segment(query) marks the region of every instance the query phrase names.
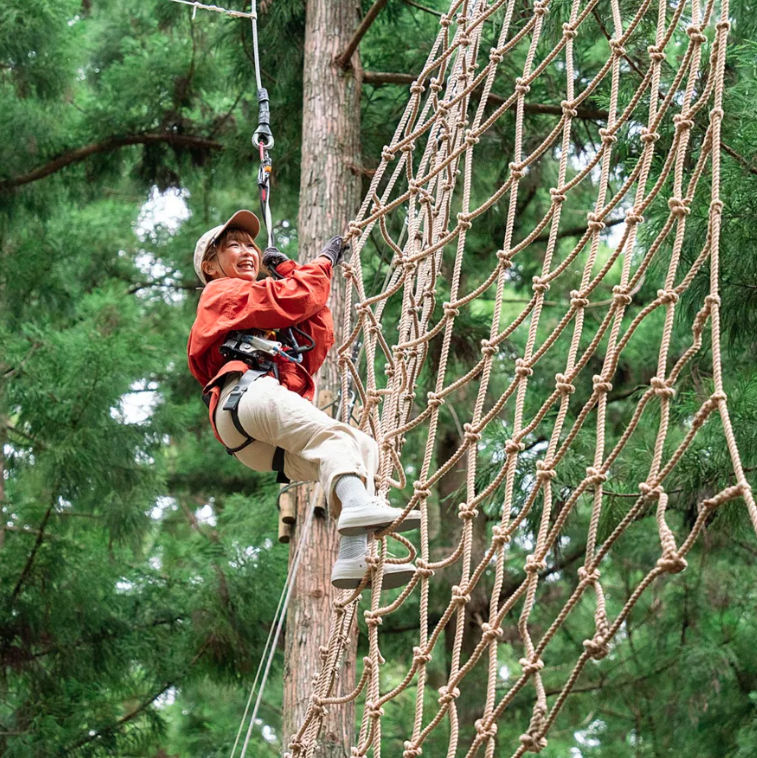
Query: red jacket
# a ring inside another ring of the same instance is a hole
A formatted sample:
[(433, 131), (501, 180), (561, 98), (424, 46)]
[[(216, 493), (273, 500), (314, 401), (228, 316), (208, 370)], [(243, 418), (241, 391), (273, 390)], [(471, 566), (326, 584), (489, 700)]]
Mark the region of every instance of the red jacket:
[(246, 372), (249, 367), (241, 361), (226, 361), (219, 350), (229, 332), (237, 330), (260, 329), (264, 330), (284, 328), (296, 325), (315, 340), (315, 349), (303, 354), (302, 364), (296, 364), (281, 358), (276, 358), (281, 384), (309, 400), (313, 399), (315, 387), (312, 375), (319, 369), (334, 341), (332, 316), (326, 304), (330, 292), (331, 264), (327, 258), (319, 257), (303, 265), (288, 261), (279, 265), (276, 271), (284, 277), (278, 280), (268, 278), (253, 282), (235, 278), (223, 278), (209, 282), (202, 293), (188, 343), (188, 359), (190, 371), (203, 387), (203, 394), (210, 393), (210, 417), (214, 432), (219, 440), (214, 421), (214, 415), (223, 382), (220, 378), (231, 372)]

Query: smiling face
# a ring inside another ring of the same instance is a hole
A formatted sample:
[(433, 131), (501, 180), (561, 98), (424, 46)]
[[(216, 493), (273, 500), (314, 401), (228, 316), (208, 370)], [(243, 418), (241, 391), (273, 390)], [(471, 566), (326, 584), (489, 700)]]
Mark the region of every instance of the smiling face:
[(205, 259), (201, 265), (208, 280), (226, 277), (244, 279), (250, 281), (256, 281), (260, 268), (261, 256), (259, 248), (255, 244), (251, 235), (246, 231), (232, 228), (227, 230), (209, 249)]

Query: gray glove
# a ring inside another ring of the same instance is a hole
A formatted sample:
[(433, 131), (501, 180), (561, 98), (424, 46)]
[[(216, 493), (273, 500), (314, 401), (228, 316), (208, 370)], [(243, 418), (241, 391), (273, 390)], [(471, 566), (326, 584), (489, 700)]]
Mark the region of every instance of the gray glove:
[(276, 247), (269, 247), (264, 250), (262, 257), (262, 264), (269, 272), (275, 272), (277, 267), (281, 264), (289, 260), (289, 258)]
[(333, 267), (339, 265), (342, 261), (346, 252), (350, 249), (349, 243), (346, 244), (341, 236), (336, 236), (329, 241), (321, 251), (320, 256), (325, 257), (331, 261)]

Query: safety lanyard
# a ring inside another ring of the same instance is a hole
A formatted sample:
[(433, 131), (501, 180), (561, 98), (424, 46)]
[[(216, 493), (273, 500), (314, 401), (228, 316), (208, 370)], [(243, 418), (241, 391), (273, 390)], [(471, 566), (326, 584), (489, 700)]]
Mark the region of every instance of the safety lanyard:
[(275, 246), (272, 217), (270, 206), (272, 163), (269, 152), (274, 147), (274, 139), (270, 126), (270, 114), (269, 97), (266, 89), (262, 85), (259, 56), (258, 41), (256, 0), (252, 0), (251, 15), (254, 60), (259, 110), (258, 125), (252, 137), (253, 145), (259, 149), (260, 166), (258, 172), (258, 184), (260, 195), (261, 214), (265, 224), (268, 236), (268, 247)]

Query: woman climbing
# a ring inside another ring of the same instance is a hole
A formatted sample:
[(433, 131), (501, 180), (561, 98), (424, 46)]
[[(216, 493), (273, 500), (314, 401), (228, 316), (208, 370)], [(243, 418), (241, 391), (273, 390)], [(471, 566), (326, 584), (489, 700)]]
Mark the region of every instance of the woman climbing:
[[(261, 251), (254, 241), (261, 227), (258, 218), (250, 211), (240, 210), (224, 224), (207, 231), (198, 241), (194, 255), (195, 272), (205, 286), (188, 342), (189, 369), (202, 386), (215, 436), (243, 464), (256, 471), (278, 471), (285, 481), (320, 481), (341, 537), (338, 557), (332, 572), (332, 585), (345, 589), (356, 588), (366, 573), (367, 534), (389, 526), (402, 512), (374, 494), (378, 457), (376, 442), (362, 431), (336, 420), (311, 404), (315, 388), (313, 378), (334, 341), (331, 313), (327, 306), (332, 272), (344, 256), (345, 246), (341, 237), (331, 239), (315, 260), (299, 266), (274, 246)], [(383, 588), (405, 585), (415, 573), (413, 563), (385, 564)], [(397, 532), (418, 528), (421, 514), (412, 510), (397, 527)], [(269, 275), (258, 279), (262, 266)]]

